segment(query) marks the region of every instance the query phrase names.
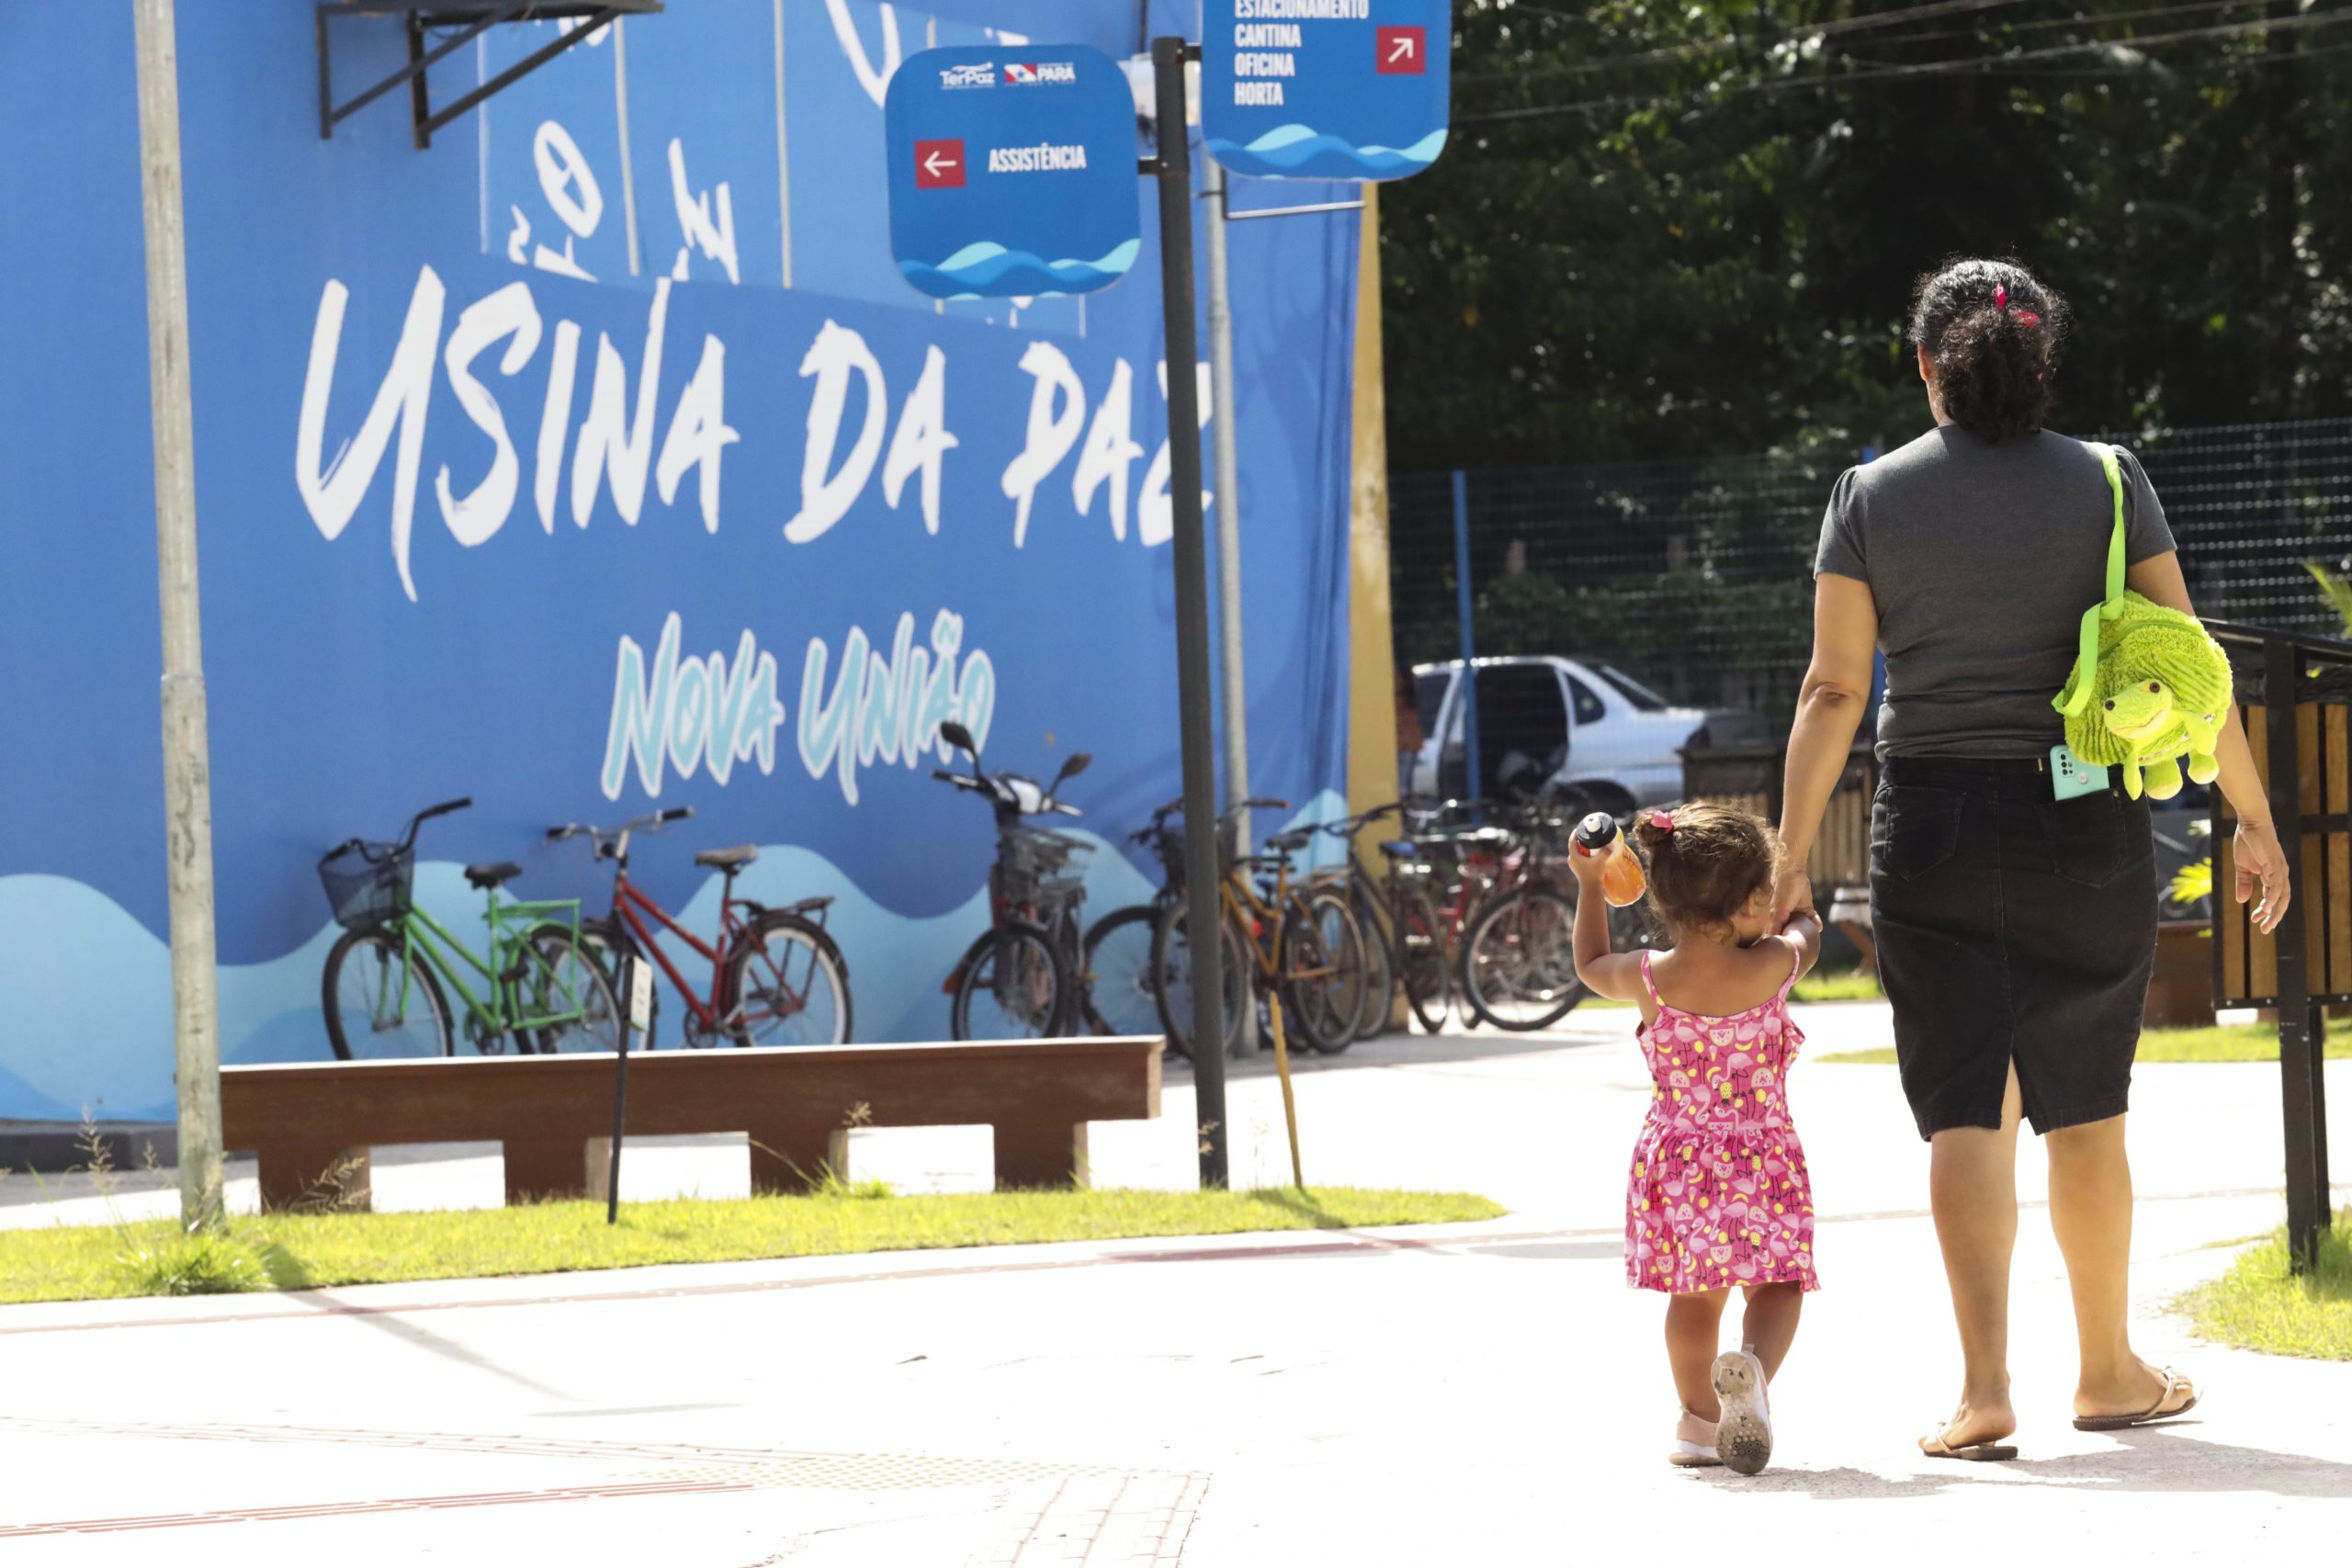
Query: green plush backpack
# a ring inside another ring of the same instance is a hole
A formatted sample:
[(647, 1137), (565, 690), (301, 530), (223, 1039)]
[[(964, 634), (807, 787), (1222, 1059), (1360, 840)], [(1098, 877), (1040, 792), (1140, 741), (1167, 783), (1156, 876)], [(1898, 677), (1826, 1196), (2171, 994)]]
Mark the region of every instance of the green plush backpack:
[(2233, 691), (2228, 657), (2195, 618), (2125, 590), (2126, 546), (2123, 481), (2114, 447), (2086, 443), (2099, 455), (2113, 497), (2114, 515), (2106, 575), (2107, 596), (2082, 617), (2077, 662), (2053, 705), (2065, 716), (2066, 745), (2085, 762), (2120, 767), (2130, 796), (2148, 795), (2166, 799), (2181, 789), (2183, 771), (2176, 758), (2187, 754), (2188, 777), (2203, 784), (2217, 775), (2216, 736)]

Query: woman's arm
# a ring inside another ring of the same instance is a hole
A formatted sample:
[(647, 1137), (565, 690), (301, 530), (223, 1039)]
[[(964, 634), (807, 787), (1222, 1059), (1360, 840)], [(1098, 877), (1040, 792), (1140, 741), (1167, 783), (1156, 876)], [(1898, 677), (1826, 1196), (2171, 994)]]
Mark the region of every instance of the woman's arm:
[[(2249, 901), (2258, 879), (2263, 895), (2254, 912), (2255, 924), (2266, 934), (2274, 930), (2292, 897), (2286, 854), (2276, 833), (2273, 815), (2234, 702), (2225, 709), (2217, 740), (2218, 784), (2239, 820), (2232, 852), (2235, 872), (2234, 897), (2242, 904)], [(2125, 585), (2146, 599), (2187, 615), (2195, 615), (2176, 552), (2167, 551), (2129, 567)]]
[(1777, 931), (1793, 911), (1811, 908), (1812, 895), (1806, 867), (1811, 847), (1832, 794), (1848, 763), (1871, 686), (1879, 627), (1874, 601), (1867, 582), (1826, 572), (1817, 578), (1814, 653), (1801, 693), (1788, 750), (1780, 834), (1785, 861), (1775, 888), (1773, 923)]

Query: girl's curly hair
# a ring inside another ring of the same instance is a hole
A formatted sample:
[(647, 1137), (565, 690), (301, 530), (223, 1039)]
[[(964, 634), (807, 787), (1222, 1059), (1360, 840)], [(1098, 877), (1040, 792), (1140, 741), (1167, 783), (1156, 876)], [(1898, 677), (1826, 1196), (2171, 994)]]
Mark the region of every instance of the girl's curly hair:
[(1780, 863), (1780, 842), (1771, 829), (1758, 817), (1737, 808), (1695, 801), (1664, 811), (1644, 811), (1631, 834), (1646, 867), (1651, 905), (1670, 928), (1689, 931), (1728, 926), (1758, 889), (1771, 886)]
[(1933, 359), (1936, 386), (1944, 412), (1953, 422), (1988, 442), (2040, 431), (2051, 404), (2055, 355), (2069, 321), (2064, 299), (2012, 260), (1955, 259), (1920, 276), (1915, 287), (1909, 313), (1909, 334)]

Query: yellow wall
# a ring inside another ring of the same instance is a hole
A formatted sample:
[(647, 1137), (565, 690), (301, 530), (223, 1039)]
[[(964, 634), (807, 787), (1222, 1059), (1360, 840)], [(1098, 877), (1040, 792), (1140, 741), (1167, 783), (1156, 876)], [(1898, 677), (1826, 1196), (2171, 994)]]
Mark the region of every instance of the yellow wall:
[[(1365, 184), (1362, 215), (1353, 374), (1351, 534), (1351, 699), (1348, 786), (1352, 811), (1396, 799), (1398, 784), (1389, 572), (1389, 526), (1376, 185)], [(1377, 840), (1395, 836), (1395, 823), (1382, 823), (1363, 834), (1361, 846), (1369, 863), (1378, 865)]]

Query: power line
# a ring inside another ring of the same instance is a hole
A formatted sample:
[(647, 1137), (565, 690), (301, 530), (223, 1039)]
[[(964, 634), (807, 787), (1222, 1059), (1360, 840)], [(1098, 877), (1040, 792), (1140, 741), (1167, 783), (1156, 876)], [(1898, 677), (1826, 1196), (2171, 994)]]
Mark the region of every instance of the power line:
[[(1927, 4), (1866, 16), (1835, 19), (1799, 28), (1768, 40), (1714, 39), (1521, 73), (1499, 73), (1460, 78), (1461, 86), (1498, 81), (1529, 81), (1587, 73), (1631, 65), (1667, 62), (1747, 47), (1771, 47), (1952, 14), (1979, 12), (2025, 3), (2021, 0), (1932, 0)], [(1500, 16), (1521, 10), (1563, 19), (1588, 19), (1532, 6), (1515, 5), (1493, 14)], [(2238, 0), (2199, 0), (2203, 5), (2242, 3)]]
[(1951, 75), (2014, 73), (2009, 68), (2024, 62), (2126, 48), (2140, 49), (2244, 33), (2304, 30), (2352, 22), (2352, 9), (2271, 19), (2258, 19), (2126, 39), (2104, 39), (2000, 54), (1882, 66), (1838, 74), (1794, 76), (1666, 94), (1623, 95), (1551, 105), (1540, 105), (1455, 118), (1455, 128), (1504, 123), (1611, 107), (1660, 106), (1679, 101), (1702, 101), (1755, 93), (1820, 90), (1892, 80)]
[[(2023, 22), (1998, 23), (2010, 34), (2048, 31), (2060, 28), (2108, 26), (2197, 11), (2225, 11), (2239, 6), (2257, 4), (2259, 0), (2175, 0), (2175, 3), (2094, 16), (2076, 15)], [(1905, 35), (1901, 41), (1906, 44), (1960, 39), (1982, 39), (1985, 35), (1980, 30), (1956, 28)]]

